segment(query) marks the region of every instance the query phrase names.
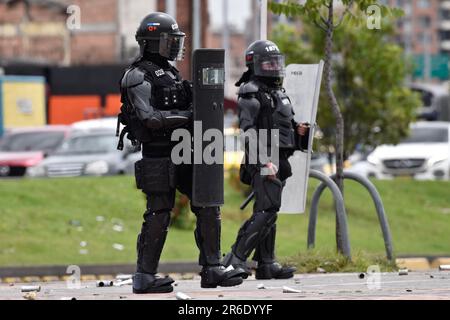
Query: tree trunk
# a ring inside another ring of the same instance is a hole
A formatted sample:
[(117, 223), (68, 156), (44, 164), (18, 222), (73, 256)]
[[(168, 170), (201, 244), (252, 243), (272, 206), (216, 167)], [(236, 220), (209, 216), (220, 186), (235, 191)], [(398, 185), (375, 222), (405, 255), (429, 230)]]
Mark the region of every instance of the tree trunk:
[(333, 90), (332, 71), (333, 40), (334, 28), (334, 0), (330, 1), (328, 20), (327, 23), (327, 28), (325, 50), (325, 86), (331, 108), (336, 121), (336, 139), (335, 143), (336, 161), (336, 173), (337, 175), (336, 182), (343, 194), (344, 192), (344, 181), (343, 177), (344, 161), (344, 120), (337, 100)]
[[(332, 65), (333, 45), (334, 23), (334, 0), (331, 0), (330, 3), (327, 23), (327, 27), (325, 49), (325, 86), (331, 108), (336, 121), (336, 140), (335, 145), (336, 167), (336, 183), (344, 196), (344, 180), (343, 176), (344, 162), (344, 120), (337, 100), (333, 90)], [(342, 236), (339, 232), (340, 228), (338, 219), (336, 219), (336, 238), (338, 251), (343, 254), (343, 247)]]

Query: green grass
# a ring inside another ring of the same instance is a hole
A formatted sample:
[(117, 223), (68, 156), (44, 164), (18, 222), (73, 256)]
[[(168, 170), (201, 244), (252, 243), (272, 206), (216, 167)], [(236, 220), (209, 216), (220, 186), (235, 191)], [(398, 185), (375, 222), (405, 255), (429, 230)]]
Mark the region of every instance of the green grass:
[[(139, 231), (145, 206), (143, 195), (135, 189), (132, 177), (114, 177), (110, 178), (90, 178), (51, 180), (14, 180), (0, 181), (0, 266), (135, 263), (136, 237)], [(450, 255), (450, 182), (421, 182), (405, 180), (375, 182), (384, 200), (393, 235), (394, 247), (397, 254)], [(354, 256), (359, 257), (359, 251), (379, 256), (384, 254), (384, 246), (374, 207), (368, 194), (352, 181), (345, 185), (351, 243)], [(282, 261), (297, 258), (305, 259), (308, 215), (281, 216), (278, 221), (277, 252)], [(251, 214), (250, 209), (241, 213), (238, 208), (243, 198), (236, 190), (226, 187), (226, 205), (223, 210), (222, 252), (228, 251), (242, 222)], [(171, 228), (162, 261), (195, 261), (198, 254), (192, 230), (180, 230)], [(335, 221), (331, 196), (327, 191), (320, 205), (316, 245), (319, 252), (333, 253), (335, 249)], [(307, 253), (312, 262), (305, 265), (305, 269), (315, 267), (315, 260), (320, 253)], [(112, 231), (113, 223), (118, 220), (123, 221), (124, 232)], [(89, 253), (85, 256), (79, 253), (81, 241), (87, 241)], [(122, 252), (112, 248), (115, 243), (125, 245)], [(82, 229), (70, 224), (71, 221), (80, 221)], [(97, 215), (106, 219), (103, 223), (96, 220)], [(310, 195), (317, 184), (312, 182)]]

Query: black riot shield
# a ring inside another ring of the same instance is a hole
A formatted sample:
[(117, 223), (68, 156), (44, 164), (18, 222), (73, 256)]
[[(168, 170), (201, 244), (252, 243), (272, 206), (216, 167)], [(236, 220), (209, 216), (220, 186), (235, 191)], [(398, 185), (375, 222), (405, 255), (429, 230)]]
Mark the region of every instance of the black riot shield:
[[(199, 49), (194, 52), (193, 59), (193, 81), (194, 129), (194, 152), (192, 205), (199, 207), (207, 207), (220, 206), (224, 204), (224, 158), (223, 154), (224, 146), (223, 138), (224, 126), (224, 84), (225, 76), (224, 69), (225, 51), (221, 49)], [(212, 142), (221, 148), (211, 149)], [(220, 140), (217, 142), (218, 134), (220, 135)], [(214, 161), (211, 161), (211, 156), (215, 157)]]

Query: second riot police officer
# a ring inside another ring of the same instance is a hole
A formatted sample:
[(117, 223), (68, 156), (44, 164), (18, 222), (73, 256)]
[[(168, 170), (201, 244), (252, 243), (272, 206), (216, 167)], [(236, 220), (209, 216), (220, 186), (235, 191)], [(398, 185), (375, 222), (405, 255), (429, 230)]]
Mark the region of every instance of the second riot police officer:
[[(309, 132), (309, 124), (299, 124), (294, 121), (294, 112), (289, 98), (282, 87), (285, 70), (284, 57), (275, 43), (268, 41), (257, 41), (246, 50), (246, 63), (248, 70), (236, 85), (240, 86), (238, 104), (240, 129), (246, 132), (254, 130), (257, 138), (256, 146), (262, 146), (268, 150), (278, 149), (279, 161), (265, 160), (259, 157), (256, 162), (252, 163), (248, 140), (246, 144), (246, 162), (241, 168), (241, 180), (246, 184), (251, 185), (255, 196), (254, 212), (251, 218), (242, 225), (231, 251), (224, 259), (224, 264), (245, 270), (247, 276), (252, 274), (246, 264), (251, 252), (255, 251), (253, 259), (257, 262), (256, 279), (285, 279), (293, 277), (296, 268), (290, 267), (282, 267), (275, 259), (275, 243), (277, 214), (281, 206), (281, 199), (284, 182), (292, 175), (291, 167), (288, 160), (296, 150), (304, 150), (308, 148)], [(278, 145), (271, 145), (270, 138), (265, 142), (260, 138), (261, 130), (268, 131), (265, 137), (270, 137), (275, 129), (278, 134)]]

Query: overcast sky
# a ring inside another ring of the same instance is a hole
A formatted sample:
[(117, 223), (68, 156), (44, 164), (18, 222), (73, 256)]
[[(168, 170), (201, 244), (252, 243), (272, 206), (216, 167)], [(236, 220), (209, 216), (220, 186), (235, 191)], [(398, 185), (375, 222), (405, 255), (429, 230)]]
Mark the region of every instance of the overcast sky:
[(220, 28), (223, 22), (223, 15), (222, 11), (223, 5), (223, 1), (229, 2), (229, 23), (234, 25), (239, 28), (243, 28), (245, 21), (250, 15), (250, 10), (251, 0), (209, 0), (209, 6), (211, 27), (216, 28)]

